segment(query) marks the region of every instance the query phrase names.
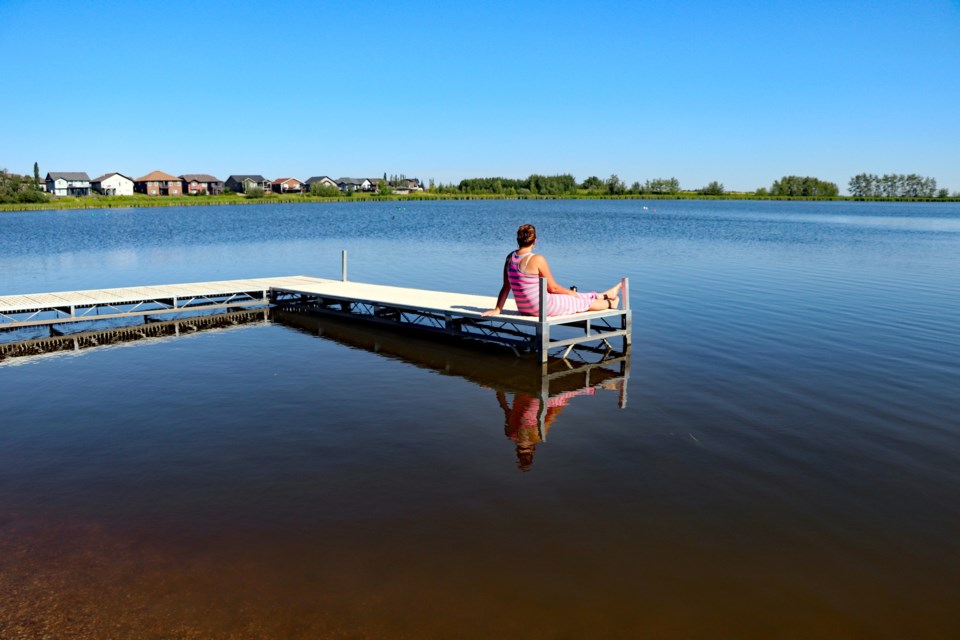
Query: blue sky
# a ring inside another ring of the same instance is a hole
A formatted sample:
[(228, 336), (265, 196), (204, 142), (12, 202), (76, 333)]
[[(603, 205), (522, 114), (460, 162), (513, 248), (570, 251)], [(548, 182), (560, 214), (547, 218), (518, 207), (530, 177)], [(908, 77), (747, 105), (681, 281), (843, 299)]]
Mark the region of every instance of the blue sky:
[(813, 175), (844, 186), (855, 173), (917, 173), (937, 178), (939, 185), (960, 191), (960, 1), (862, 2), (509, 3), (139, 2), (49, 2), (0, 0), (0, 57), (5, 61), (0, 110), (0, 167), (27, 174), (36, 160), (43, 171), (121, 172), (137, 176), (158, 168), (171, 173), (261, 173), (267, 177), (379, 176), (386, 172), (447, 182), (467, 177), (569, 172), (579, 179), (615, 173), (628, 182), (675, 175), (686, 189), (717, 180), (734, 190), (752, 190), (786, 174)]

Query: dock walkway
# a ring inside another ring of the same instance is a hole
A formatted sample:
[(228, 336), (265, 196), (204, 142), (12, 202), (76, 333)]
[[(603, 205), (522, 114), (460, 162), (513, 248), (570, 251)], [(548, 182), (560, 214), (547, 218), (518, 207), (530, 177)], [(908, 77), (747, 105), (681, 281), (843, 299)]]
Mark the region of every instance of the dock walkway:
[[(142, 317), (145, 323), (152, 319), (212, 311), (233, 311), (246, 308), (271, 306), (354, 318), (358, 320), (403, 326), (465, 339), (508, 346), (516, 351), (534, 351), (545, 363), (549, 350), (564, 348), (563, 358), (577, 345), (595, 342), (612, 352), (611, 338), (623, 338), (623, 352), (630, 343), (631, 313), (628, 308), (546, 318), (520, 315), (511, 299), (501, 314), (482, 317), (482, 312), (496, 305), (493, 297), (360, 283), (345, 280), (345, 269), (344, 279), (336, 280), (297, 276), (47, 293), (0, 296), (0, 330), (48, 325), (55, 335), (66, 324), (99, 320)], [(557, 337), (561, 329), (571, 335)], [(623, 300), (629, 300), (625, 288)]]
[(6, 329), (118, 318), (249, 307), (269, 304), (269, 293), (272, 287), (293, 287), (314, 282), (318, 279), (301, 276), (250, 279), (177, 284), (0, 296), (0, 329)]

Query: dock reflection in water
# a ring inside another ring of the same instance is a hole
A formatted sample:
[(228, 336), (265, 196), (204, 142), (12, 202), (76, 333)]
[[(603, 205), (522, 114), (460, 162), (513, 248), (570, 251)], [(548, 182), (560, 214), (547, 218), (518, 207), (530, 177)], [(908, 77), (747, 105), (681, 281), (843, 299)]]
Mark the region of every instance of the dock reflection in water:
[(399, 332), (369, 324), (344, 321), (337, 318), (275, 309), (271, 313), (272, 321), (356, 348), (403, 361), (412, 365), (463, 378), (493, 391), (504, 414), (504, 434), (515, 444), (519, 470), (530, 471), (537, 445), (546, 441), (548, 434), (565, 408), (578, 397), (595, 395), (599, 391), (610, 391), (616, 394), (619, 408), (626, 408), (630, 361), (629, 353), (586, 348), (571, 352), (570, 359), (551, 358), (545, 365), (530, 358), (516, 358), (510, 349), (471, 346), (460, 341), (421, 337), (408, 331)]

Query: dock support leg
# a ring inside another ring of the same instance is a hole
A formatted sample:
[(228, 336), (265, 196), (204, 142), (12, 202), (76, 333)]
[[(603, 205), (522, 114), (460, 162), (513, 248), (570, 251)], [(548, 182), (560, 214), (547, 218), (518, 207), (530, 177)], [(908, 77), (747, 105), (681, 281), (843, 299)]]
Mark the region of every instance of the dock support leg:
[(621, 291), (622, 307), (624, 313), (622, 317), (622, 328), (625, 332), (623, 340), (623, 351), (626, 352), (628, 348), (632, 343), (632, 311), (630, 307), (629, 288), (629, 278), (625, 277), (622, 280), (622, 287)]
[(539, 396), (538, 419), (538, 434), (541, 442), (546, 441), (546, 419), (548, 407), (549, 395), (549, 378), (545, 376), (541, 380), (541, 387)]
[(620, 374), (621, 372), (621, 384), (618, 405), (621, 409), (626, 408), (627, 404), (627, 387), (630, 375), (630, 360), (628, 356), (621, 364)]
[(346, 282), (347, 280), (347, 250), (342, 250), (341, 261), (342, 270), (341, 277), (341, 281)]
[(548, 356), (550, 337), (550, 330), (547, 321), (547, 308), (548, 304), (547, 289), (547, 280), (541, 276), (539, 283), (539, 311), (537, 333), (538, 349), (542, 363), (548, 362)]

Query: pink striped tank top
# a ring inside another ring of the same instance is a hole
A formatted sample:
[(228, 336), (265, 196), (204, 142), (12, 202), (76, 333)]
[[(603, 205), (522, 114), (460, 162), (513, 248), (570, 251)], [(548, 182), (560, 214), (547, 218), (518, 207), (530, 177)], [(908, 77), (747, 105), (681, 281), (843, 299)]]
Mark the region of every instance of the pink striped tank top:
[[(511, 256), (507, 272), (509, 283), (519, 312), (524, 315), (539, 316), (539, 285), (540, 277), (537, 273), (532, 275), (523, 272), (534, 252), (520, 255), (515, 251)], [(573, 295), (557, 295), (547, 294), (547, 316), (567, 315), (587, 311), (598, 295), (595, 291)]]
[(531, 315), (535, 316), (539, 314), (539, 275), (533, 275), (524, 273), (523, 269), (534, 254), (532, 252), (521, 256), (515, 251), (511, 256), (508, 268), (508, 279), (519, 312), (524, 315)]

